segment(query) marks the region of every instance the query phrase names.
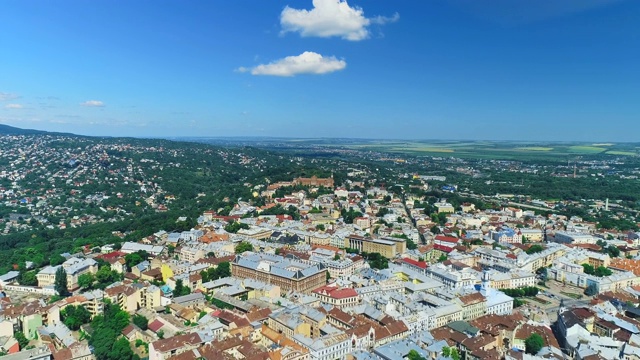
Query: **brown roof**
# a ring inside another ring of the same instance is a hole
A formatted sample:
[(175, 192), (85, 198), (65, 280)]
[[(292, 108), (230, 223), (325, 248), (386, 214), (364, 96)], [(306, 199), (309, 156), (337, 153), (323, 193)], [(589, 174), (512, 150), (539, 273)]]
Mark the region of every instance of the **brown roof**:
[(536, 326), (528, 324), (524, 324), (515, 332), (515, 338), (520, 339), (525, 339), (532, 334), (536, 333), (542, 336), (544, 340), (546, 346), (551, 346), (557, 348), (561, 348), (556, 338), (551, 329), (545, 326)]
[(127, 336), (132, 333), (135, 329), (134, 325), (129, 325), (123, 329), (121, 333), (126, 336)]
[(233, 323), (239, 328), (241, 327), (250, 326), (250, 323), (248, 319), (233, 312), (225, 309), (226, 310), (219, 311), (221, 312), (215, 316), (220, 319), (223, 324), (228, 325)]
[(332, 318), (346, 325), (348, 325), (352, 324), (355, 318), (354, 317), (338, 308), (334, 307), (329, 311), (327, 315)]
[(207, 243), (222, 241), (225, 241), (229, 239), (229, 234), (226, 233), (222, 234), (216, 233), (212, 231), (209, 231), (200, 238), (198, 239), (200, 242)]
[(464, 334), (445, 326), (431, 330), (431, 334), (434, 338), (434, 339), (439, 341), (444, 340), (451, 346), (456, 346), (460, 344), (469, 337)]
[(246, 314), (247, 319), (251, 322), (260, 321), (267, 319), (270, 314), (272, 313), (270, 309), (268, 308), (264, 308), (257, 310), (253, 310)]
[(621, 258), (615, 258), (611, 260), (610, 267), (615, 268), (631, 271), (637, 276), (640, 276), (640, 260), (629, 259)]
[(152, 343), (153, 348), (158, 352), (163, 353), (171, 351), (182, 347), (186, 345), (194, 345), (201, 344), (202, 340), (198, 333), (192, 333), (190, 334), (180, 335), (169, 338), (156, 341)]
[(524, 318), (520, 313), (516, 313), (506, 316), (502, 316), (494, 314), (486, 315), (470, 321), (469, 323), (473, 326), (479, 329), (483, 332), (492, 334), (497, 335), (500, 330), (514, 331), (520, 323), (526, 322)]
[(150, 270), (149, 270), (142, 273), (143, 274), (150, 277), (155, 278), (162, 278), (162, 273), (160, 268), (155, 268)]
[(502, 359), (502, 357), (499, 352), (497, 348), (493, 348), (491, 349), (486, 351), (482, 350), (473, 351), (472, 354), (473, 355), (481, 359), (486, 360), (498, 360)]
[(591, 318), (595, 316), (595, 313), (589, 309), (585, 308), (575, 308), (571, 310), (576, 317), (581, 320), (583, 320)]
[(485, 297), (479, 292), (478, 292), (467, 295), (462, 296), (458, 299), (465, 305), (471, 305), (486, 301), (485, 300)]
[(190, 350), (174, 356), (167, 358), (167, 360), (198, 360), (196, 359), (202, 358), (192, 350)]
[(235, 360), (235, 357), (228, 353), (229, 350), (234, 349), (238, 351), (247, 360), (265, 360), (269, 358), (268, 352), (256, 346), (249, 341), (245, 339), (244, 340), (237, 337), (232, 337), (219, 341), (215, 341), (209, 344), (199, 347), (198, 350), (202, 358), (209, 360)]
[(462, 341), (462, 345), (473, 352), (473, 351), (482, 350), (486, 347), (497, 342), (497, 338), (489, 334), (482, 334), (484, 335), (468, 338)]

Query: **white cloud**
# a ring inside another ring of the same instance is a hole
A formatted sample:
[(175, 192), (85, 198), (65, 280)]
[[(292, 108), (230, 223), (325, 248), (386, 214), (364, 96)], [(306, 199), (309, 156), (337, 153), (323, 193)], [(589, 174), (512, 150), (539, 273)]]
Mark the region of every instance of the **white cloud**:
[(365, 18), (363, 9), (356, 6), (350, 7), (346, 0), (313, 0), (313, 9), (309, 10), (303, 9), (296, 9), (286, 6), (281, 13), (280, 20), (284, 32), (299, 32), (301, 36), (306, 37), (312, 36), (319, 37), (330, 37), (337, 36), (349, 41), (359, 41), (369, 37), (369, 32), (367, 27), (372, 24), (376, 24), (380, 25), (399, 20), (398, 12), (391, 17), (378, 16), (373, 18)]
[(89, 100), (82, 103), (81, 104), (82, 106), (91, 107), (103, 107), (105, 106), (103, 102), (102, 101), (94, 100)]
[(268, 64), (262, 64), (252, 68), (241, 67), (236, 70), (240, 72), (249, 72), (253, 75), (265, 75), (289, 77), (301, 74), (325, 74), (341, 70), (345, 68), (347, 64), (344, 60), (340, 60), (333, 56), (326, 57), (314, 52), (307, 51), (297, 56), (289, 56), (275, 61)]
[(24, 106), (21, 104), (8, 104), (4, 106), (4, 108), (9, 109), (22, 109)]
[(400, 18), (400, 14), (396, 12), (393, 16), (389, 17), (381, 16), (377, 16), (370, 19), (371, 24), (385, 25), (384, 24), (397, 22)]
[(0, 101), (6, 101), (15, 99), (19, 98), (19, 96), (15, 94), (10, 93), (0, 92)]

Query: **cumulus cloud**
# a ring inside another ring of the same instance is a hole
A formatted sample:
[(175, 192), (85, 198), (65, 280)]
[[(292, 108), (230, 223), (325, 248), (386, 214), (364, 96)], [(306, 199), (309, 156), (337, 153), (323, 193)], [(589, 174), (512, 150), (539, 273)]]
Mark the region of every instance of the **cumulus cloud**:
[(0, 101), (6, 101), (15, 99), (19, 98), (19, 96), (15, 94), (3, 92), (0, 92)]
[(369, 31), (367, 27), (372, 24), (376, 24), (380, 25), (399, 20), (399, 14), (395, 14), (391, 17), (378, 16), (373, 18), (365, 18), (363, 9), (356, 6), (350, 7), (346, 0), (313, 0), (313, 9), (309, 10), (303, 9), (296, 9), (286, 6), (281, 13), (280, 20), (283, 32), (299, 32), (302, 37), (332, 37), (336, 36), (351, 41), (359, 41), (369, 37)]
[(82, 106), (89, 107), (103, 107), (105, 106), (103, 102), (98, 100), (89, 100), (82, 103), (81, 104)]
[(8, 104), (4, 106), (4, 108), (9, 109), (22, 109), (24, 106), (21, 104)]
[(272, 62), (268, 64), (262, 64), (252, 68), (239, 67), (236, 71), (245, 72), (249, 72), (253, 75), (265, 75), (289, 77), (301, 74), (325, 74), (341, 70), (345, 68), (347, 64), (344, 60), (340, 60), (333, 56), (324, 57), (318, 53), (307, 51), (297, 56), (289, 56)]

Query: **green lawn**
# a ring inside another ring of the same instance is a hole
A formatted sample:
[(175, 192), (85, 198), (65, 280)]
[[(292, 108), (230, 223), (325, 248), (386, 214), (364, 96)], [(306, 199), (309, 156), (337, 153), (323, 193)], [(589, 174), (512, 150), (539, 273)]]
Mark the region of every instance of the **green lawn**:
[(582, 294), (578, 294), (565, 292), (561, 291), (560, 293), (566, 296), (576, 299), (580, 299), (584, 296)]

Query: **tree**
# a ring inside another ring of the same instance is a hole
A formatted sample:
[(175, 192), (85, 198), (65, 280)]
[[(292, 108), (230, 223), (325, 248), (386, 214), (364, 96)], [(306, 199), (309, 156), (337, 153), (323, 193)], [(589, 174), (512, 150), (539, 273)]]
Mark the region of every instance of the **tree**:
[(436, 225), (435, 225), (430, 228), (430, 232), (434, 234), (440, 234), (441, 232), (440, 228)]
[(156, 333), (159, 339), (164, 339), (164, 331), (162, 330), (160, 330)]
[(130, 322), (129, 314), (121, 309), (117, 304), (113, 304), (107, 301), (105, 304), (104, 315), (99, 315), (94, 318), (91, 325), (94, 331), (88, 342), (94, 347), (94, 354), (98, 360), (135, 360), (139, 358), (131, 351), (129, 343), (125, 338), (119, 337), (122, 331)]
[(183, 281), (180, 279), (176, 281), (175, 289), (174, 287), (173, 292), (173, 296), (176, 297), (182, 296), (190, 294), (190, 288), (183, 285)]
[[(407, 359), (410, 360), (426, 360), (426, 358), (422, 356), (415, 350), (410, 350), (407, 356)], [(443, 349), (444, 351), (444, 348)]]
[(325, 226), (323, 224), (319, 224), (316, 226), (316, 230), (323, 231), (325, 231)]
[(532, 254), (536, 253), (541, 252), (545, 249), (544, 248), (542, 245), (536, 244), (529, 247), (526, 251), (527, 254)]
[(135, 314), (132, 319), (133, 323), (137, 326), (142, 330), (147, 330), (148, 326), (148, 319), (145, 317), (141, 315), (137, 314)]
[(56, 254), (51, 256), (49, 262), (51, 266), (56, 266), (61, 264), (65, 262), (66, 260), (64, 257), (58, 254)]
[(221, 262), (216, 269), (219, 277), (217, 278), (222, 278), (231, 276), (231, 271), (230, 262)]
[(71, 305), (64, 308), (60, 313), (62, 321), (68, 328), (75, 331), (80, 329), (81, 325), (89, 323), (91, 319), (91, 315), (89, 311), (83, 306), (75, 306)]
[(368, 262), (371, 268), (383, 270), (381, 269), (387, 269), (388, 267), (388, 259), (378, 253), (369, 253), (363, 252), (362, 254), (365, 259), (367, 259)]
[(250, 243), (245, 241), (241, 241), (235, 248), (235, 253), (238, 254), (245, 253), (243, 252), (249, 251), (253, 251), (253, 245)]
[(608, 276), (612, 275), (612, 271), (609, 269), (603, 266), (598, 266), (600, 267), (596, 268), (593, 274), (594, 276), (601, 277)]
[(450, 357), (454, 360), (460, 360), (460, 356), (458, 350), (455, 348), (451, 348), (451, 353)]
[(231, 222), (224, 227), (225, 231), (229, 232), (230, 233), (237, 233), (239, 230), (244, 229), (249, 229), (249, 225), (240, 222), (234, 221), (235, 222)]
[(620, 249), (615, 246), (610, 246), (606, 248), (606, 252), (608, 253), (610, 257), (619, 257), (621, 252)]
[(385, 207), (380, 207), (376, 214), (377, 217), (383, 217), (391, 212)]
[(95, 276), (91, 273), (87, 273), (80, 275), (78, 278), (78, 284), (81, 288), (86, 289), (90, 289), (95, 281)]
[(125, 262), (128, 269), (131, 269), (136, 265), (148, 259), (148, 255), (146, 251), (142, 250), (129, 254), (125, 255)]
[(55, 276), (54, 287), (59, 296), (63, 296), (61, 297), (67, 296), (68, 292), (67, 275), (66, 271), (62, 266), (58, 266), (60, 267), (56, 270)]
[(543, 281), (547, 279), (548, 273), (548, 268), (544, 267), (541, 267), (536, 270), (536, 274), (540, 275)]
[(533, 332), (525, 341), (525, 349), (526, 353), (533, 355), (537, 354), (544, 346), (544, 340), (541, 335), (534, 333)]
[(95, 279), (100, 283), (112, 283), (114, 279), (111, 268), (110, 267), (105, 265), (105, 266), (100, 267), (95, 276)]
[(109, 360), (130, 359), (139, 359), (138, 355), (134, 354), (129, 342), (125, 337), (120, 337), (112, 346), (112, 348), (109, 354)]
[(595, 271), (594, 267), (592, 265), (585, 263), (583, 265), (582, 263), (583, 270), (585, 274), (593, 275)]
[(21, 285), (26, 286), (37, 286), (38, 282), (36, 274), (34, 271), (21, 271), (18, 279), (18, 283)]
[(17, 340), (19, 344), (20, 350), (22, 350), (27, 347), (29, 343), (29, 339), (27, 339), (23, 332), (15, 332), (14, 335), (15, 339)]
[(443, 254), (438, 258), (437, 262), (443, 262), (447, 260), (448, 259), (447, 255)]
[(598, 293), (596, 285), (592, 283), (585, 289), (584, 294), (588, 296), (593, 296), (597, 294)]

